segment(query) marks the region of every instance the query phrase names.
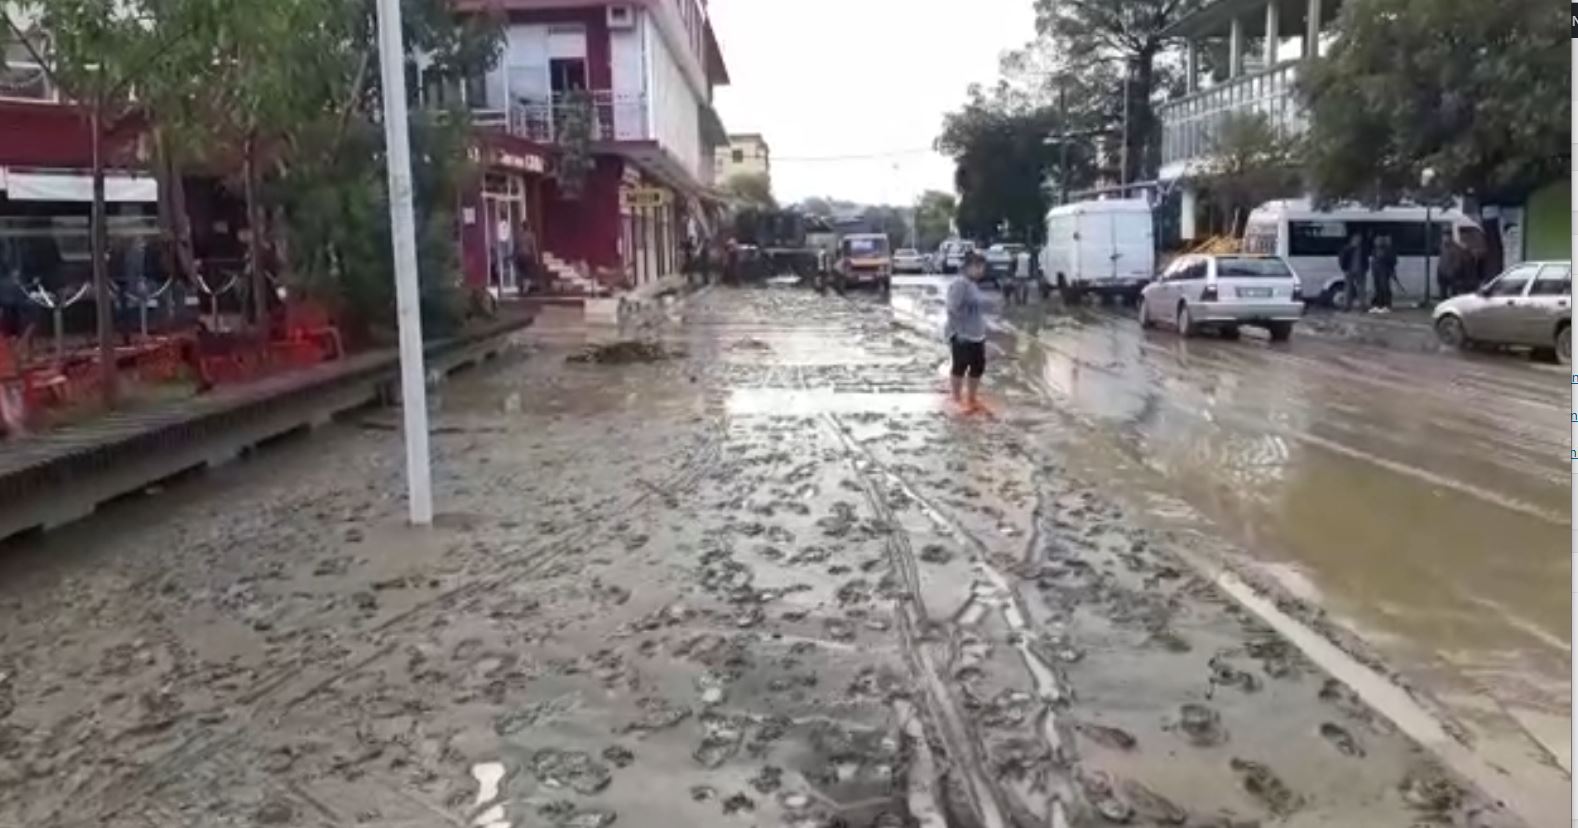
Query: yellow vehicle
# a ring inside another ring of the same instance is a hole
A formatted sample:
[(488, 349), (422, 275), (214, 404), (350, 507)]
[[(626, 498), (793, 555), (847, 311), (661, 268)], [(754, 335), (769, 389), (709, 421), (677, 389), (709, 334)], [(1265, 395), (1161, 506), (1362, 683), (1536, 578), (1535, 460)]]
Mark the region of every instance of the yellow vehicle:
[(867, 284), (877, 285), (885, 294), (890, 288), (892, 271), (892, 256), (888, 235), (879, 233), (848, 234), (840, 240), (836, 270), (837, 285), (839, 289)]

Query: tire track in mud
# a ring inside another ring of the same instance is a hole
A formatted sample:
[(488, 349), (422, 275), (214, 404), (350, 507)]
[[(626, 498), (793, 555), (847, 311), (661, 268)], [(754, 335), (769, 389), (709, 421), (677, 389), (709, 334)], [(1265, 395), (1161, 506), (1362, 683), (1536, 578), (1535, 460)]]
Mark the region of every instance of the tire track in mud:
[[(919, 571), (908, 537), (897, 525), (893, 513), (874, 477), (878, 473), (891, 477), (853, 437), (842, 420), (829, 413), (824, 420), (844, 449), (870, 508), (889, 528), (887, 545), (893, 562), (902, 572), (908, 593), (896, 609), (903, 650), (915, 676), (922, 680), (931, 721), (929, 730), (947, 749), (945, 754), (970, 801), (975, 822), (985, 828), (1010, 828), (1016, 823), (1004, 814), (1012, 812), (983, 771), (987, 763), (982, 745), (974, 737), (956, 698), (948, 688), (944, 671), (940, 669), (917, 631), (924, 630), (928, 640), (936, 631), (923, 602)], [(952, 652), (957, 650), (955, 631), (945, 631)], [(933, 786), (942, 781), (943, 772), (939, 772)], [(933, 808), (941, 810), (933, 795), (931, 801)]]
[[(219, 728), (205, 727), (187, 737), (147, 765), (105, 783), (96, 791), (74, 798), (46, 820), (45, 825), (71, 828), (102, 825), (150, 798), (191, 769), (222, 754), (266, 714), (278, 719), (319, 693), (394, 652), (398, 645), (385, 643), (347, 663), (342, 659), (337, 665), (312, 676), (316, 663), (300, 663), (280, 668), (261, 681), (259, 687), (237, 701), (246, 708), (244, 721), (216, 733)], [(692, 489), (718, 460), (726, 434), (716, 421), (704, 430), (705, 440), (686, 456), (675, 472), (658, 484), (641, 485), (641, 492), (621, 503), (589, 507), (573, 515), (572, 530), (536, 549), (499, 563), (491, 576), (464, 583), (418, 602), (366, 631), (367, 637), (379, 637), (434, 611), (471, 601), (541, 573), (573, 549), (587, 546), (613, 522), (599, 519), (599, 515), (617, 514), (626, 517), (644, 512), (653, 501)], [(268, 704), (296, 686), (302, 688), (273, 708)], [(76, 813), (69, 816), (62, 813), (65, 807)]]
[[(1042, 705), (1036, 717), (1036, 731), (1055, 764), (1066, 771), (1052, 781), (1044, 824), (1057, 828), (1070, 826), (1070, 812), (1076, 805), (1073, 771), (1075, 757), (1067, 726), (1056, 709), (1072, 700), (1072, 690), (1056, 671), (1030, 644), (1034, 633), (1010, 579), (991, 562), (997, 555), (975, 535), (899, 474), (887, 467), (855, 440), (845, 425), (833, 414), (827, 419), (848, 453), (872, 507), (890, 527), (890, 548), (903, 565), (911, 597), (907, 611), (919, 606), (923, 624), (933, 624), (922, 603), (919, 570), (906, 534), (899, 528), (874, 477), (880, 475), (910, 498), (935, 525), (974, 548), (989, 584), (974, 583), (969, 596), (947, 623), (952, 661), (957, 661), (962, 644), (959, 633), (978, 625), (983, 615), (995, 607), (1011, 631), (1011, 641)], [(1014, 826), (1022, 823), (1024, 815), (1013, 815), (1021, 809), (982, 770), (989, 765), (984, 742), (963, 714), (941, 671), (931, 661), (922, 644), (907, 640), (906, 647), (919, 659), (920, 675), (926, 680), (933, 713), (947, 720), (948, 742), (956, 755), (970, 757), (969, 780), (981, 823), (986, 826)], [(1027, 541), (1027, 554), (1032, 554), (1040, 537), (1038, 525)], [(1043, 506), (1039, 490), (1034, 514), (1041, 514)]]

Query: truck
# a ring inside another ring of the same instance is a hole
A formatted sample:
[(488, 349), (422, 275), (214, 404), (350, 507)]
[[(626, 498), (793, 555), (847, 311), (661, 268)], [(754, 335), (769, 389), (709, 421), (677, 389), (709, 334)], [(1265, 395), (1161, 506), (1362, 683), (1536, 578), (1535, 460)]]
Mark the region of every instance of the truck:
[(852, 233), (840, 237), (834, 285), (840, 290), (865, 284), (875, 285), (885, 294), (891, 289), (892, 255), (888, 236), (883, 233)]
[(1107, 298), (1118, 297), (1130, 304), (1137, 302), (1140, 292), (1154, 279), (1155, 249), (1152, 211), (1149, 202), (1142, 199), (1111, 199), (1079, 202), (1053, 207), (1046, 216), (1046, 243), (1041, 253), (1042, 278), (1070, 304), (1078, 303), (1087, 293)]

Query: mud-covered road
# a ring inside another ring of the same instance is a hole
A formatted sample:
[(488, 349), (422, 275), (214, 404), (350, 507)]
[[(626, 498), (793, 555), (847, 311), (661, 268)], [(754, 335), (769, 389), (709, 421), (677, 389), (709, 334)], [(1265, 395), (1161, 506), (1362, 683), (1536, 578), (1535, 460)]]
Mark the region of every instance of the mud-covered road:
[[(942, 404), (944, 350), (913, 317), (866, 297), (846, 299), (785, 288), (704, 291), (643, 332), (652, 344), (588, 362), (581, 333), (543, 325), (511, 356), (439, 389), (433, 426), (439, 525), (425, 533), (403, 529), (397, 417), (372, 411), (201, 478), (175, 482), (49, 537), (8, 546), (0, 563), (0, 826), (630, 826), (1547, 825), (1566, 812), (1547, 784), (1560, 769), (1503, 763), (1427, 693), (1403, 693), (1371, 648), (1317, 613), (1313, 597), (1363, 601), (1329, 585), (1375, 552), (1354, 548), (1303, 597), (1251, 564), (1302, 560), (1292, 540), (1265, 555), (1244, 527), (1278, 531), (1251, 508), (1289, 484), (1253, 453), (1188, 431), (1171, 401), (1126, 403), (1142, 381), (1060, 383), (1058, 342), (1114, 342), (1099, 370), (1122, 379), (1132, 358), (1101, 320), (1038, 331), (1042, 316), (1013, 316), (1000, 333), (987, 416), (961, 416)], [(1241, 355), (1132, 339), (1165, 378), (1162, 397), (1181, 400)], [(1263, 378), (1216, 396), (1263, 399), (1268, 416), (1320, 418)], [(1384, 503), (1400, 522), (1453, 521), (1465, 504)], [(1496, 568), (1487, 556), (1518, 548), (1460, 542), (1453, 566)], [(1375, 588), (1408, 595), (1399, 560), (1382, 560)], [(1363, 509), (1327, 519), (1365, 533), (1384, 519)], [(1175, 487), (1253, 494), (1203, 505)], [(1203, 452), (1196, 474), (1174, 480), (1188, 450)], [(1510, 490), (1511, 503), (1541, 510), (1543, 494)], [(1490, 576), (1452, 573), (1467, 591)], [(1316, 478), (1310, 498), (1336, 497)], [(1358, 507), (1328, 498), (1315, 511)], [(1099, 372), (1082, 349), (1080, 375)]]

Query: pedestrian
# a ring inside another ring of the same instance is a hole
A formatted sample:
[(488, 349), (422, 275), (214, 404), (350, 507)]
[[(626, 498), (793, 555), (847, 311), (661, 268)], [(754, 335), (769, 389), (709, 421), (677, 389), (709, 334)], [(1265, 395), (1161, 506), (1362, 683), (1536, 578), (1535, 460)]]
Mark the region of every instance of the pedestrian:
[(946, 296), (946, 322), (945, 333), (950, 345), (952, 361), (950, 376), (951, 398), (972, 413), (980, 408), (978, 394), (980, 381), (985, 369), (985, 345), (987, 332), (984, 315), (984, 298), (978, 285), (985, 272), (984, 259), (976, 252), (968, 251), (961, 265), (961, 272), (949, 285)]
[(539, 283), (538, 253), (535, 238), (528, 221), (522, 220), (514, 254), (516, 271), (519, 275), (518, 292), (523, 296), (532, 290), (543, 288)]
[(1391, 312), (1392, 296), (1392, 283), (1396, 277), (1397, 256), (1390, 236), (1382, 235), (1376, 239), (1374, 251), (1370, 263), (1373, 298), (1369, 313), (1386, 314)]
[(1012, 277), (1016, 302), (1021, 305), (1027, 304), (1030, 292), (1030, 281), (1032, 277), (1032, 257), (1028, 247), (1024, 247), (1014, 257)]
[(1469, 251), (1455, 240), (1449, 237), (1443, 237), (1442, 242), (1437, 273), (1438, 287), (1443, 298), (1469, 292), (1473, 289), (1469, 282), (1477, 283), (1477, 277), (1471, 274), (1474, 264)]
[(1341, 250), (1338, 257), (1341, 271), (1344, 275), (1344, 310), (1350, 310), (1363, 305), (1364, 284), (1367, 278), (1368, 268), (1368, 257), (1363, 237), (1355, 232), (1349, 239), (1347, 243)]

